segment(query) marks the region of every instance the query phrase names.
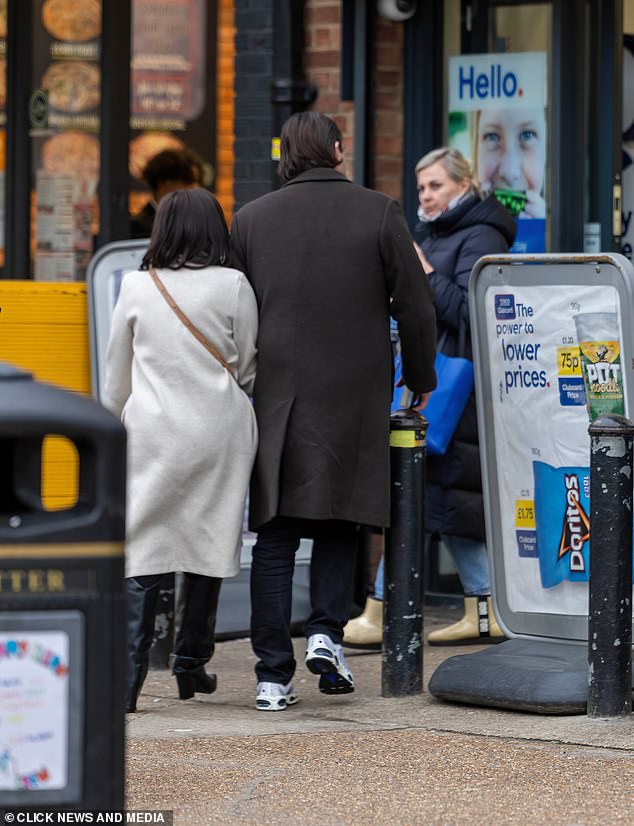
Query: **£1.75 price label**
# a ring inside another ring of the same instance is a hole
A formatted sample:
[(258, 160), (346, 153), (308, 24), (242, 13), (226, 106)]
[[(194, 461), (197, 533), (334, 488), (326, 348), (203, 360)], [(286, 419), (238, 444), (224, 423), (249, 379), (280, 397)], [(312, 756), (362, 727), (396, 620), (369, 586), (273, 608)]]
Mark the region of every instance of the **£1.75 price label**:
[(515, 532), (518, 554), (522, 557), (537, 557), (536, 528), (534, 502), (532, 499), (517, 499), (515, 502)]
[(517, 528), (535, 529), (535, 517), (534, 504), (533, 500), (524, 499), (520, 499), (515, 501), (515, 524)]

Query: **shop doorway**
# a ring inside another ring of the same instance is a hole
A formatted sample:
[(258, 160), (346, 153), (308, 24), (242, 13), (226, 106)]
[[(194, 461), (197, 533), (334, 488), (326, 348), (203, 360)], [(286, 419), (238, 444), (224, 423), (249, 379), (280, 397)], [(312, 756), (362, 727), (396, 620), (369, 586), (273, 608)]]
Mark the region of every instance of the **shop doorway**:
[[(545, 223), (545, 248), (546, 252), (590, 251), (593, 247), (606, 251), (620, 250), (622, 229), (623, 59), (624, 20), (634, 20), (633, 0), (534, 0), (446, 0), (436, 4), (435, 41), (442, 45), (442, 54), (435, 57), (432, 50), (412, 62), (414, 79), (405, 86), (425, 88), (431, 68), (436, 87), (443, 90), (437, 110), (440, 125), (431, 124), (406, 131), (413, 150), (406, 147), (406, 160), (448, 141), (450, 126), (448, 103), (450, 58), (471, 55), (515, 55), (523, 53), (543, 54), (546, 66), (547, 82), (543, 192)], [(405, 209), (415, 210), (415, 196), (405, 170)], [(411, 107), (406, 122), (416, 123), (415, 96), (410, 93), (405, 105)]]
[(516, 2), (512, 0), (460, 0), (460, 50), (466, 54), (537, 50), (546, 54), (548, 67), (547, 164), (544, 189), (547, 205), (546, 252), (612, 251), (620, 249), (622, 231), (622, 122), (624, 13), (632, 3), (621, 0), (595, 0)]
[[(634, 210), (634, 97), (628, 100), (632, 110), (631, 167), (628, 174), (623, 165), (623, 31), (631, 31), (634, 39), (634, 0), (587, 0), (522, 0), (429, 0), (407, 24), (406, 37), (404, 192), (404, 206), (410, 224), (414, 224), (417, 202), (413, 170), (418, 159), (430, 149), (449, 143), (455, 126), (450, 117), (450, 69), (452, 58), (497, 55), (511, 59), (523, 54), (540, 55), (546, 78), (544, 109), (544, 167), (540, 195), (544, 203), (544, 252), (620, 251), (621, 232)], [(437, 549), (428, 559), (427, 591), (446, 594), (458, 589), (450, 560)], [(621, 175), (631, 175), (631, 211), (622, 212)], [(632, 88), (634, 96), (634, 48), (632, 52)], [(463, 78), (470, 78), (465, 60)], [(627, 224), (634, 236), (634, 221)], [(474, 67), (474, 84), (479, 71)]]

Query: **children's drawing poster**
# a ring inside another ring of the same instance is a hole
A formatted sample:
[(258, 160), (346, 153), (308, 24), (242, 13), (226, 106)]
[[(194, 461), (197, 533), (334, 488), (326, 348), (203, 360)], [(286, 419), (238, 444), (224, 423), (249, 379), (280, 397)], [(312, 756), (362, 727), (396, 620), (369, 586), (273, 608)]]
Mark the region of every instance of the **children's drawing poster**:
[(59, 630), (32, 632), (0, 632), (0, 790), (62, 789), (67, 785), (68, 775), (69, 667), (69, 638), (66, 632)]

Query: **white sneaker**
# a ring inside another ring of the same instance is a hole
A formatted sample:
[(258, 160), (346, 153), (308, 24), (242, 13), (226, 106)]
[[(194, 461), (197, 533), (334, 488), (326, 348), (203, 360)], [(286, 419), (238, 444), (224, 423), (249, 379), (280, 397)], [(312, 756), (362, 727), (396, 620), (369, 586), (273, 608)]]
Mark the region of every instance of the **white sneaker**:
[(308, 637), (305, 661), (306, 667), (314, 674), (320, 675), (319, 686), (320, 691), (327, 694), (339, 694), (350, 693), (354, 691), (354, 677), (346, 665), (342, 646), (334, 644), (330, 637), (326, 635), (315, 634)]
[(263, 711), (280, 711), (286, 709), (287, 706), (292, 705), (298, 702), (298, 697), (294, 690), (291, 682), (285, 685), (269, 682), (258, 682), (256, 689), (256, 709)]

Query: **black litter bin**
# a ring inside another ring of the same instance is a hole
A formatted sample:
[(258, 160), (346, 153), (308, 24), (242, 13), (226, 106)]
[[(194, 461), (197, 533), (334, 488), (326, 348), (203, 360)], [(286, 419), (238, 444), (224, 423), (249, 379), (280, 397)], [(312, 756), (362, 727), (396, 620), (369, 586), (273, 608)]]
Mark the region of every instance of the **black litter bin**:
[[(92, 810), (123, 809), (125, 641), (124, 536), (125, 500), (125, 430), (115, 416), (91, 400), (33, 380), (32, 375), (0, 363), (0, 799), (2, 807)], [(75, 445), (78, 456), (78, 483), (76, 504), (64, 510), (47, 511), (42, 502), (42, 448), (45, 436), (63, 436)]]

